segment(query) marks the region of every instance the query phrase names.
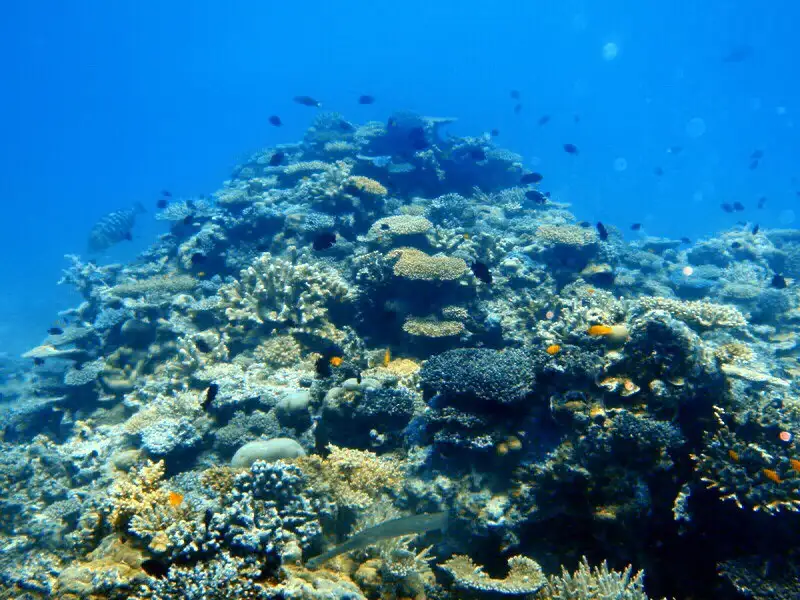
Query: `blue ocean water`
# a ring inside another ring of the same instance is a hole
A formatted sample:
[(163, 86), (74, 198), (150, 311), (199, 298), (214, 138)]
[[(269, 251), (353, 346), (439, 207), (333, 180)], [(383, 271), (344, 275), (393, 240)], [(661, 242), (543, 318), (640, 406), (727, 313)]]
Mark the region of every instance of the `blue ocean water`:
[[(171, 2), (11, 2), (4, 3), (0, 32), (3, 90), (0, 96), (0, 200), (2, 207), (0, 325), (0, 350), (16, 354), (40, 341), (56, 312), (78, 300), (56, 284), (67, 253), (85, 253), (88, 230), (102, 215), (140, 202), (151, 210), (137, 224), (132, 241), (96, 258), (101, 261), (126, 260), (147, 246), (162, 229), (152, 216), (162, 188), (179, 198), (212, 193), (242, 157), (261, 147), (299, 139), (317, 110), (292, 103), (292, 96), (308, 93), (355, 122), (384, 119), (397, 108), (459, 119), (450, 130), (466, 136), (499, 129), (497, 143), (525, 156), (527, 166), (541, 172), (553, 197), (571, 202), (578, 217), (624, 227), (641, 221), (647, 234), (699, 239), (743, 220), (768, 226), (796, 226), (798, 143), (795, 123), (800, 105), (800, 83), (795, 76), (800, 47), (796, 34), (800, 6), (784, 0), (764, 4), (741, 0), (646, 2), (533, 1), (497, 2), (407, 0), (401, 4), (309, 1), (304, 3), (175, 1)], [(743, 213), (725, 214), (719, 204), (737, 201), (747, 207)], [(359, 94), (375, 95), (375, 105), (357, 105)], [(280, 114), (284, 127), (270, 127), (267, 117)], [(511, 90), (519, 90), (521, 110), (515, 114)], [(564, 143), (576, 144), (579, 155), (564, 153)], [(754, 151), (764, 152), (756, 168), (750, 168)], [(763, 210), (755, 209), (760, 197), (768, 198)]]

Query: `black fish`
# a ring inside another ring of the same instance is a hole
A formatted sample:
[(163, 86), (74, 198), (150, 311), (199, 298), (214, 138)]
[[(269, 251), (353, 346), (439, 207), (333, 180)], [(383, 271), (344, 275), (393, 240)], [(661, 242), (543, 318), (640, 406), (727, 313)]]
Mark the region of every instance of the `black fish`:
[(320, 107), (321, 103), (313, 98), (309, 96), (295, 96), (293, 99), (294, 102), (305, 106), (312, 107)]
[(664, 170), (660, 167), (658, 167), (658, 166), (654, 168), (654, 174), (657, 176), (661, 176), (664, 174)]
[(745, 208), (743, 204), (737, 201), (738, 202), (734, 202), (732, 206), (735, 211), (739, 212), (745, 210)]
[(569, 143), (565, 143), (567, 144), (563, 144), (563, 148), (566, 153), (575, 155), (579, 154), (579, 151), (576, 145)]
[(514, 113), (516, 114), (520, 114), (522, 110), (522, 104), (516, 104), (514, 108)]
[(758, 160), (762, 158), (764, 154), (762, 150), (756, 150), (751, 153), (750, 158), (754, 160)]
[(680, 240), (683, 244), (689, 244), (691, 243), (691, 239), (687, 237), (681, 237)]
[(787, 282), (785, 278), (781, 275), (776, 273), (773, 277), (771, 281), (771, 287), (778, 289), (785, 289), (787, 286)]
[(201, 253), (194, 253), (191, 257), (191, 263), (194, 265), (198, 265), (204, 263), (206, 260), (206, 256)]
[(493, 137), (497, 137), (499, 134), (500, 133), (498, 129), (495, 128), (490, 131), (490, 135)]
[(278, 151), (273, 154), (268, 163), (268, 165), (273, 167), (280, 166), (283, 162), (285, 158), (285, 152)]
[(422, 150), (427, 149), (429, 145), (424, 128), (420, 126), (411, 129), (408, 134), (408, 139), (412, 146), (416, 150)]
[(642, 226), (642, 224), (640, 223), (633, 223), (630, 228), (634, 231), (638, 231), (641, 230)]
[(483, 282), (487, 285), (491, 285), (493, 280), (492, 275), (487, 265), (484, 263), (476, 261), (477, 262), (472, 263), (470, 267), (475, 277)]
[(598, 221), (596, 224), (596, 228), (598, 232), (600, 239), (604, 241), (608, 239), (608, 232), (606, 228), (602, 223)]
[(159, 199), (156, 204), (158, 209), (165, 209), (168, 205), (168, 200), (166, 199)]
[(538, 190), (533, 189), (525, 192), (526, 198), (538, 204), (545, 204), (547, 200), (547, 196)]
[(330, 361), (330, 356), (323, 355), (318, 358), (315, 363), (315, 370), (318, 376), (323, 377), (328, 377), (332, 375), (332, 371)]
[(277, 127), (282, 126), (282, 121), (279, 116), (275, 115), (273, 115), (269, 117), (268, 122), (272, 125)]
[(170, 191), (166, 190), (162, 190), (161, 195), (167, 197), (171, 197), (172, 195)]
[(742, 247), (742, 245), (740, 242), (736, 241), (735, 241), (731, 243), (731, 248), (736, 249), (738, 249)]
[(61, 335), (65, 332), (62, 328), (58, 327), (52, 327), (48, 329), (47, 333), (50, 335)]
[(766, 203), (767, 199), (766, 197), (762, 197), (758, 199), (757, 208), (759, 209), (763, 209)]
[(373, 96), (369, 95), (361, 95), (358, 100), (358, 103), (362, 105), (369, 105), (374, 103), (375, 102), (375, 98)]
[(193, 215), (190, 214), (185, 217), (182, 222), (185, 225), (191, 225), (193, 222)]
[(760, 228), (759, 224), (757, 224), (753, 227), (752, 232), (752, 234), (755, 235), (759, 233)]
[(133, 240), (132, 236), (132, 232), (128, 231), (123, 235), (123, 239), (127, 241), (131, 241)]
[(510, 95), (510, 96), (512, 99), (519, 100), (521, 97), (521, 95), (519, 91), (517, 90), (511, 90)]
[(212, 382), (207, 389), (205, 397), (201, 404), (203, 409), (206, 410), (212, 403), (216, 397), (219, 391), (219, 385)]
[(724, 203), (720, 205), (720, 206), (724, 212), (729, 213), (733, 213), (734, 209), (732, 205), (728, 203)]
[(329, 249), (336, 243), (337, 237), (335, 233), (328, 232), (324, 232), (319, 234), (313, 239), (312, 246), (315, 251), (321, 251)]
[(44, 364), (44, 359), (43, 359), (39, 357), (34, 357), (33, 360), (35, 366), (40, 366)]
[(143, 561), (140, 566), (144, 570), (146, 574), (154, 578), (163, 579), (167, 577), (169, 569), (169, 565), (160, 560), (150, 558)]
[(469, 156), (473, 159), (477, 161), (484, 161), (487, 157), (485, 151), (479, 148), (477, 149), (471, 149), (469, 152)]
[(757, 160), (752, 160), (749, 165), (749, 169), (751, 170), (755, 170), (758, 166), (759, 165), (759, 161), (756, 159)]
[(538, 183), (542, 181), (543, 177), (540, 173), (536, 172), (527, 173), (522, 175), (520, 179), (520, 183), (524, 185), (530, 184), (534, 184)]
[(543, 115), (543, 116), (539, 118), (537, 122), (539, 126), (542, 126), (546, 124), (550, 121), (551, 117), (548, 115)]

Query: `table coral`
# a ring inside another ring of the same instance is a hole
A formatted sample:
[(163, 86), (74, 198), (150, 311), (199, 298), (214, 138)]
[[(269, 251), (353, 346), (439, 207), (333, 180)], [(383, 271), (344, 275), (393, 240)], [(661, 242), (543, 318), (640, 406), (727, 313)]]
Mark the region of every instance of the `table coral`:
[(467, 272), (468, 268), (466, 262), (460, 258), (438, 255), (430, 256), (419, 250), (412, 248), (401, 248), (390, 252), (385, 256), (390, 260), (397, 259), (393, 267), (393, 271), (396, 276), (412, 280), (435, 281), (449, 281), (458, 279)]

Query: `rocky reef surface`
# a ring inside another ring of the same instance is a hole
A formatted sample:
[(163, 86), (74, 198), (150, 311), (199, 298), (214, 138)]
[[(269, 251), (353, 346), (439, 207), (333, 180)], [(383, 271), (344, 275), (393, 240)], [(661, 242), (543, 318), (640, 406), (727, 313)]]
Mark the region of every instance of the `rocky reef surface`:
[(797, 598), (800, 594), (800, 471), (798, 390), (800, 313), (796, 286), (776, 285), (775, 274), (800, 278), (800, 231), (733, 229), (697, 243), (646, 237), (627, 243), (617, 228), (580, 223), (566, 204), (522, 183), (522, 158), (494, 145), (492, 138), (444, 136), (447, 121), (402, 113), (383, 123), (352, 124), (337, 114), (321, 114), (300, 143), (260, 151), (238, 168), (211, 199), (175, 199), (159, 215), (171, 228), (132, 264), (99, 265), (71, 255), (61, 282), (78, 290), (83, 302), (60, 315), (67, 324), (22, 357), (0, 361), (0, 598), (256, 599), (461, 598)]

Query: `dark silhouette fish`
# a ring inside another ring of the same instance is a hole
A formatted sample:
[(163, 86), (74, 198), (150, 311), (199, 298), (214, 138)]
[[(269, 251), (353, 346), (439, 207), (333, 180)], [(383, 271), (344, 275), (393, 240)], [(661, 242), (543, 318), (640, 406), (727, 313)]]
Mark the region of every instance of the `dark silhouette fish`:
[(600, 239), (604, 241), (608, 239), (609, 235), (607, 230), (603, 223), (598, 221), (596, 224), (596, 228)]
[(204, 410), (208, 408), (213, 402), (217, 395), (219, 390), (219, 385), (212, 382), (207, 389), (205, 397), (201, 403), (201, 405)]
[(277, 127), (282, 126), (282, 121), (279, 116), (275, 115), (273, 115), (269, 117), (268, 122), (272, 125)]
[(753, 47), (748, 44), (740, 44), (730, 49), (722, 58), (722, 63), (740, 63), (745, 61), (752, 57), (754, 53)]
[(516, 104), (514, 108), (514, 113), (516, 114), (520, 114), (522, 110), (522, 104)]
[(166, 198), (162, 198), (157, 201), (156, 205), (158, 209), (165, 209), (168, 205), (168, 201)]
[(364, 105), (370, 105), (374, 103), (375, 102), (375, 98), (373, 96), (369, 95), (361, 95), (358, 100), (358, 103)]
[(641, 230), (642, 226), (642, 224), (640, 223), (633, 223), (630, 228), (634, 231), (638, 231)]
[(759, 198), (757, 206), (758, 209), (763, 209), (766, 203), (767, 199), (766, 197), (763, 197)]
[(65, 332), (62, 328), (54, 326), (48, 329), (48, 334), (51, 335), (58, 336), (56, 335), (61, 335)]
[(280, 166), (283, 162), (285, 158), (285, 153), (278, 151), (273, 154), (268, 163), (269, 166)]
[(760, 228), (759, 224), (756, 224), (753, 228), (752, 230), (752, 234), (755, 235), (759, 232)]
[(728, 203), (724, 203), (720, 205), (720, 206), (724, 212), (729, 213), (733, 213), (734, 209), (732, 205)]
[(536, 204), (541, 205), (547, 203), (547, 196), (540, 191), (536, 189), (525, 191), (525, 195), (527, 199), (532, 201)]
[(484, 161), (487, 157), (485, 151), (482, 149), (479, 148), (475, 149), (471, 149), (469, 152), (469, 157), (477, 161)]
[(740, 202), (739, 203), (738, 201), (733, 203), (732, 207), (736, 212), (744, 211), (745, 209), (744, 205)]
[(546, 124), (550, 121), (550, 116), (548, 115), (543, 115), (543, 116), (539, 118), (538, 123), (539, 126), (542, 126)]
[(540, 173), (536, 172), (528, 173), (522, 175), (520, 179), (520, 183), (524, 185), (530, 184), (534, 184), (538, 183), (542, 181), (543, 177)]
[(512, 99), (519, 100), (521, 97), (521, 95), (519, 91), (517, 90), (511, 90), (510, 95), (510, 96)]
[(776, 273), (773, 277), (771, 281), (771, 287), (778, 289), (785, 289), (788, 285), (785, 277), (781, 275)]
[(758, 167), (759, 163), (759, 160), (755, 159), (750, 162), (749, 167), (750, 170), (754, 170)]
[(475, 262), (470, 265), (471, 270), (476, 278), (480, 280), (487, 285), (492, 285), (493, 278), (490, 270), (486, 264), (478, 261)]
[(569, 143), (563, 144), (563, 148), (566, 153), (575, 155), (579, 154), (579, 151), (576, 145)]
[(654, 168), (654, 174), (657, 176), (661, 176), (664, 174), (664, 170), (660, 167), (658, 167), (658, 166)]
[(493, 137), (497, 137), (499, 134), (500, 133), (498, 129), (495, 128), (490, 131), (490, 135)]
[(89, 235), (88, 244), (88, 252), (101, 252), (125, 240), (132, 241), (132, 231), (137, 215), (146, 212), (144, 208), (140, 203), (136, 203), (134, 207), (124, 210), (115, 211), (101, 218), (92, 228)]
[(320, 107), (321, 103), (313, 98), (309, 96), (295, 96), (293, 99), (294, 102), (304, 106), (315, 107)]
[(315, 251), (321, 251), (329, 249), (336, 243), (337, 237), (335, 233), (329, 232), (324, 232), (319, 234), (313, 239), (312, 246)]

